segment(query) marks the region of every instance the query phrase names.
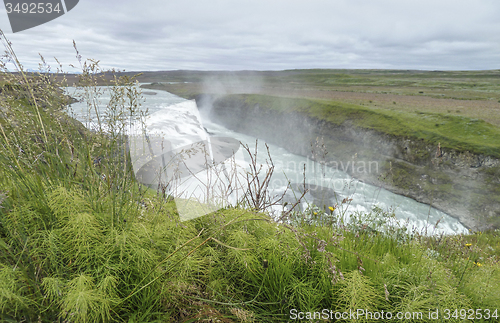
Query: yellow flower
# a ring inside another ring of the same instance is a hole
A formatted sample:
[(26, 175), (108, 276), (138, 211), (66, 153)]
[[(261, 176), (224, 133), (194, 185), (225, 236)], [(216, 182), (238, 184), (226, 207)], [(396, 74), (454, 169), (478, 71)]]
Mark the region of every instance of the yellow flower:
[(314, 211), (314, 215), (317, 215), (319, 213), (315, 212)]
[(466, 247), (470, 247), (473, 245), (470, 243), (465, 244)]
[(477, 262), (475, 262), (475, 264), (477, 267), (481, 267), (483, 265), (481, 263)]
[(329, 209), (332, 213), (335, 209), (335, 208), (331, 206), (329, 206)]

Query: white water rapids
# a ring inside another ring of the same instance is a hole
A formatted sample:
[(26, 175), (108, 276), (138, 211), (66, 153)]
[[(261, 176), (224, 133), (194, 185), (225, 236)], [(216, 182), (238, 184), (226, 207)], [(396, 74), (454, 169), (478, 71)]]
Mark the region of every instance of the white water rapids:
[[(305, 197), (301, 207), (306, 208), (308, 203), (313, 203), (321, 207), (339, 205), (347, 215), (357, 212), (370, 212), (375, 205), (384, 210), (392, 210), (398, 219), (410, 228), (416, 228), (421, 232), (433, 234), (446, 233), (464, 233), (468, 231), (458, 220), (430, 206), (374, 186), (363, 183), (336, 169), (325, 167), (302, 156), (295, 155), (278, 146), (268, 144), (275, 170), (270, 186), (275, 194), (283, 192), (289, 181), (295, 184), (296, 195), (300, 195), (299, 188), (303, 184), (304, 163), (306, 167), (306, 182), (311, 190)], [(209, 120), (198, 112), (194, 101), (189, 101), (164, 91), (152, 90), (143, 90), (145, 100), (142, 104), (142, 110), (148, 109), (147, 132), (151, 135), (156, 134), (167, 142), (170, 150), (178, 150), (193, 143), (203, 141), (212, 142), (210, 153), (212, 157), (219, 154), (229, 157), (227, 153), (211, 151), (223, 146), (214, 144), (218, 138), (233, 138), (250, 147), (253, 151), (256, 139), (230, 130), (216, 123), (217, 120)], [(71, 109), (74, 117), (89, 127), (92, 125), (85, 116), (88, 109), (86, 103), (73, 103)], [(233, 162), (248, 170), (249, 156), (240, 148), (233, 158)], [(207, 185), (189, 183), (185, 181), (182, 191), (190, 190), (191, 197), (202, 192)], [(258, 163), (266, 167), (268, 158), (264, 143), (259, 140)], [(138, 157), (134, 167), (137, 175), (149, 161), (144, 158)], [(100, 108), (103, 112), (109, 99), (109, 93), (105, 90), (101, 99)], [(239, 196), (232, 195), (224, 197), (231, 203), (241, 196), (241, 191), (237, 191)], [(67, 88), (67, 94), (74, 96), (80, 91), (73, 88)], [(353, 199), (348, 205), (340, 202), (345, 198)], [(195, 177), (199, 181), (211, 180), (198, 175)], [(233, 165), (230, 161), (225, 163), (226, 170)], [(288, 194), (287, 199), (291, 199), (294, 195)], [(164, 145), (163, 140), (161, 146), (163, 151)]]

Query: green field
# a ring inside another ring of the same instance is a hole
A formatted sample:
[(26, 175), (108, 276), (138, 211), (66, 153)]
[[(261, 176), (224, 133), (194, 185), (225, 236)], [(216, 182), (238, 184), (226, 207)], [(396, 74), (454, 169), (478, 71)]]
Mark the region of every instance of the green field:
[(225, 72), (179, 71), (155, 72), (145, 72), (137, 79), (142, 82), (165, 82), (192, 83), (219, 82), (227, 84), (228, 86), (241, 84), (251, 88), (257, 86), (264, 88), (286, 89), (292, 91), (297, 89), (306, 90), (341, 91), (363, 93), (403, 95), (444, 99), (471, 100), (500, 100), (500, 71), (496, 70), (480, 71), (422, 71), (400, 70), (336, 70), (322, 69), (318, 70), (257, 71)]
[(460, 116), (448, 115), (443, 115), (435, 113), (415, 112), (409, 113), (403, 111), (371, 108), (342, 102), (319, 100), (293, 99), (289, 98), (276, 100), (276, 98), (256, 95), (245, 95), (244, 100), (249, 104), (262, 104), (275, 110), (297, 111), (318, 119), (327, 121), (333, 124), (342, 124), (348, 121), (357, 127), (376, 130), (381, 133), (385, 133), (390, 135), (422, 139), (430, 143), (441, 143), (441, 147), (448, 148), (496, 157), (500, 157), (500, 128), (478, 119), (472, 119)]
[(301, 71), (212, 73), (208, 72), (158, 72), (144, 75), (142, 81), (162, 81), (146, 87), (166, 90), (191, 99), (201, 93), (219, 94), (223, 93), (234, 94), (246, 93), (267, 95), (272, 97), (246, 95), (245, 101), (259, 103), (277, 109), (303, 112), (311, 116), (337, 124), (349, 120), (359, 127), (372, 129), (392, 135), (422, 139), (433, 144), (441, 143), (443, 147), (496, 157), (500, 157), (500, 102), (500, 71), (470, 72), (358, 71), (311, 70), (299, 70)]

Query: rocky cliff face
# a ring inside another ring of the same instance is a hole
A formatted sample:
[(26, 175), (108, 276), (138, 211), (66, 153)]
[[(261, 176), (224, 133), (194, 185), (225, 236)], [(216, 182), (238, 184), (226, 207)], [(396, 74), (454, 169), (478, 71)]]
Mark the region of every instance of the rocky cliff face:
[(347, 121), (337, 125), (312, 117), (300, 112), (277, 111), (260, 104), (248, 104), (236, 96), (215, 98), (211, 96), (201, 95), (196, 97), (199, 109), (208, 109), (212, 119), (230, 129), (257, 137), (282, 147), (296, 154), (303, 155), (345, 171), (354, 177), (369, 183), (433, 206), (458, 219), (471, 230), (481, 230), (500, 227), (500, 160), (491, 157), (446, 149), (442, 149), (438, 143), (430, 143), (410, 138), (397, 137), (367, 129), (356, 127)]

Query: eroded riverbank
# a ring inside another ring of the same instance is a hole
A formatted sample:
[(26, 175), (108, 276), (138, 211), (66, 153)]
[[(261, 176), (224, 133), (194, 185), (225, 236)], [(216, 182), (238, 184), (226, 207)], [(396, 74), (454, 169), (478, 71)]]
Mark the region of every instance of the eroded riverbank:
[[(500, 160), (493, 154), (499, 154), (496, 148), (480, 147), (445, 136), (438, 137), (424, 130), (414, 136), (410, 125), (402, 124), (398, 133), (390, 129), (385, 129), (383, 124), (397, 124), (399, 120), (384, 116), (379, 125), (372, 126), (369, 122), (376, 122), (371, 111), (360, 109), (348, 114), (341, 112), (336, 120), (330, 115), (321, 115), (318, 111), (331, 109), (328, 102), (324, 102), (324, 107), (316, 101), (300, 99), (286, 99), (274, 96), (237, 94), (227, 95), (173, 93), (196, 100), (199, 108), (209, 110), (210, 115), (227, 128), (263, 139), (286, 149), (293, 153), (312, 158), (337, 167), (358, 179), (433, 206), (458, 219), (467, 227), (473, 230), (481, 230), (500, 227)], [(436, 125), (446, 126), (446, 122), (453, 123), (455, 119), (441, 120), (439, 115), (422, 114), (422, 118), (436, 118)], [(311, 144), (315, 142), (321, 142), (322, 150), (328, 153), (321, 158), (321, 153), (311, 154)], [(463, 119), (465, 128), (475, 120)], [(344, 108), (342, 104), (334, 109), (345, 111), (352, 107)], [(368, 166), (377, 164), (377, 171), (370, 171)], [(452, 149), (454, 144), (461, 149)]]

